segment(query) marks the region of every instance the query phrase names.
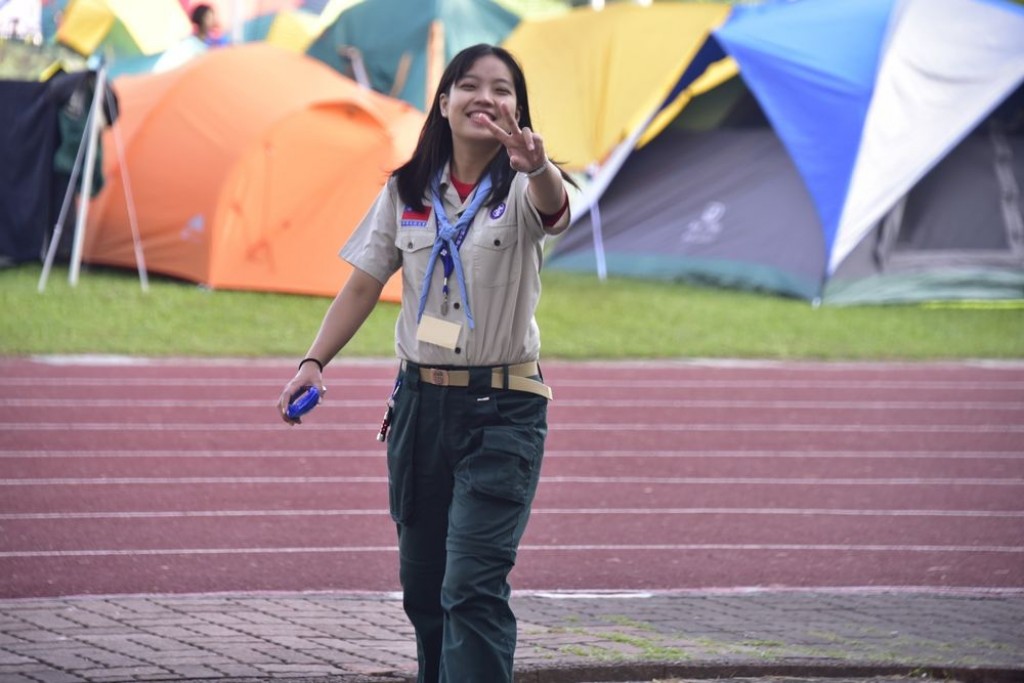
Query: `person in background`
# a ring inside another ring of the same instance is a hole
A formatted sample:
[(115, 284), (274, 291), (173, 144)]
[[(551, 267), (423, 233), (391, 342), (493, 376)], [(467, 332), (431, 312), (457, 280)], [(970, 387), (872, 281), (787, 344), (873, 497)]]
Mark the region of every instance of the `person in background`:
[(512, 680), (516, 632), (508, 582), (538, 484), (547, 429), (547, 405), (552, 395), (539, 369), (540, 336), (534, 314), (539, 298), (542, 249), (546, 236), (560, 233), (570, 225), (568, 184), (576, 184), (546, 155), (543, 139), (533, 130), (524, 74), (512, 55), (502, 48), (483, 44), (460, 51), (444, 71), (412, 158), (393, 173), (340, 255), (353, 266), (353, 273), (330, 306), (311, 346), (279, 397), (278, 408), (285, 422), (298, 424), (285, 413), (290, 400), (310, 385), (324, 392), (323, 367), (342, 350), (372, 311), (389, 276), (402, 269), (403, 295), (395, 334), (399, 369), (378, 439), (386, 440), (390, 512), (397, 528), (403, 605), (416, 633), (420, 682), (493, 683)]
[(210, 4), (200, 3), (193, 7), (191, 13), (191, 21), (193, 25), (193, 34), (209, 47), (219, 47), (227, 44), (227, 40), (220, 32), (220, 26), (214, 9)]

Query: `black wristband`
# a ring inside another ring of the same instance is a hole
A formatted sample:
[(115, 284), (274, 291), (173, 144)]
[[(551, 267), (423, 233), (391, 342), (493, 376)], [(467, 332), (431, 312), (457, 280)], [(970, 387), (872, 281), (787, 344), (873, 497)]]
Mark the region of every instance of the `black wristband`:
[(306, 357), (299, 362), (299, 368), (307, 362), (312, 362), (316, 364), (322, 375), (324, 367), (322, 362), (316, 358), (312, 357)]

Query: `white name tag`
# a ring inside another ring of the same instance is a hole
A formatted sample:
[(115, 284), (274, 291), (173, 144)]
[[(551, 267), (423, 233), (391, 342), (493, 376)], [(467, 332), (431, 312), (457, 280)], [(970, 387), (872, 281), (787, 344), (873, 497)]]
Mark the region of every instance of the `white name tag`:
[(437, 345), (452, 350), (456, 348), (461, 331), (461, 324), (443, 320), (427, 315), (423, 315), (419, 324), (416, 337), (418, 341)]

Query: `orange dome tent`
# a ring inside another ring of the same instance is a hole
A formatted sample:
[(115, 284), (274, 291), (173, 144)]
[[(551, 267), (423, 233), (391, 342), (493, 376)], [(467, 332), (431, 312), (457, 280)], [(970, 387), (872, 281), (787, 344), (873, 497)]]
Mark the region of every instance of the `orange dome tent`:
[[(411, 106), (364, 89), (317, 61), (264, 43), (212, 50), (179, 69), (164, 73), (118, 79), (116, 87), (121, 105), (120, 128), (146, 264), (150, 270), (217, 288), (334, 295), (351, 270), (338, 256), (339, 250), (370, 206), (391, 171), (411, 155), (424, 116)], [(107, 185), (91, 206), (83, 253), (85, 262), (135, 267), (133, 243), (118, 159), (109, 130), (105, 135)], [(398, 302), (400, 282), (393, 278), (382, 298)]]

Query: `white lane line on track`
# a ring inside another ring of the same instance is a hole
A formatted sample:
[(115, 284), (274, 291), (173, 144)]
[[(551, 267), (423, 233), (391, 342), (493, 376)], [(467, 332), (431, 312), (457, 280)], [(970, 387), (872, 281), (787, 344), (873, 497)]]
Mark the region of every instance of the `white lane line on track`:
[[(899, 370), (914, 370), (920, 368), (922, 362), (891, 360), (850, 360), (816, 361), (706, 357), (684, 358), (603, 360), (544, 360), (545, 364), (564, 368), (609, 369), (648, 369), (717, 367), (736, 368), (780, 368), (816, 372), (820, 372), (822, 367), (862, 372), (866, 369)], [(250, 357), (138, 356), (118, 354), (39, 354), (28, 357), (32, 363), (56, 366), (102, 366), (132, 364), (155, 367), (196, 368), (206, 369), (214, 367), (250, 369), (254, 367), (294, 369), (294, 359), (290, 357)], [(930, 361), (929, 366), (942, 369), (1024, 369), (1024, 361), (1015, 359), (968, 358)], [(389, 368), (395, 367), (395, 357), (345, 357), (345, 366)], [(11, 357), (0, 360), (0, 365), (23, 366), (26, 360)]]
[(41, 485), (45, 486), (134, 485), (157, 485), (238, 484), (283, 484), (287, 485), (310, 484), (342, 484), (387, 483), (387, 477), (379, 476), (359, 476), (339, 477), (323, 477), (152, 477), (55, 478), (19, 479), (0, 479), (0, 486), (30, 486)]
[[(750, 586), (693, 588), (622, 589), (513, 589), (513, 595), (563, 600), (580, 599), (596, 599), (651, 598), (667, 596), (698, 595), (702, 596), (750, 594), (804, 593), (815, 594), (873, 595), (895, 593), (953, 596), (962, 595), (1016, 596), (1024, 595), (1024, 588), (1016, 587), (900, 585), (831, 586), (825, 585), (803, 586), (799, 585), (783, 586), (750, 585)], [(384, 592), (378, 595), (394, 595), (396, 599), (401, 599), (401, 593)], [(36, 598), (16, 598), (13, 600), (32, 600)], [(180, 598), (180, 594), (172, 594), (170, 598)]]
[(103, 519), (160, 519), (281, 517), (389, 516), (389, 510), (379, 509), (298, 510), (219, 510), (197, 511), (132, 511), (110, 512), (85, 512), (63, 513), (58, 512), (38, 513), (0, 513), (0, 521), (86, 520)]
[[(988, 553), (1016, 554), (1024, 553), (1024, 546), (999, 546), (993, 545), (971, 546), (947, 545), (885, 545), (881, 544), (859, 545), (829, 544), (653, 544), (649, 545), (615, 544), (596, 544), (592, 545), (523, 545), (519, 550), (527, 552), (640, 552), (663, 551), (677, 552), (719, 550), (724, 551), (849, 552)], [(38, 551), (0, 551), (0, 559), (39, 558), (197, 555), (258, 555), (320, 553), (397, 553), (397, 546), (336, 546), (332, 547), (185, 548), (56, 550)]]
[(871, 459), (883, 459), (887, 460), (902, 459), (1006, 459), (1015, 460), (1024, 459), (1024, 451), (956, 451), (952, 452), (920, 451), (894, 451), (890, 450), (878, 451), (837, 451), (739, 450), (734, 451), (716, 450), (658, 450), (626, 451), (600, 450), (593, 451), (581, 450), (546, 450), (544, 457), (569, 458), (670, 458), (763, 458), (774, 459), (778, 458)]
[(874, 552), (878, 551), (907, 552), (945, 552), (958, 553), (963, 552), (1024, 553), (1024, 546), (1007, 546), (907, 545), (863, 544), (660, 544), (642, 545), (620, 544), (587, 544), (583, 545), (530, 545), (522, 546), (522, 550), (539, 551), (605, 551), (636, 550), (640, 551), (659, 550), (760, 550), (783, 551), (833, 551)]
[[(1024, 478), (971, 478), (967, 477), (927, 478), (916, 477), (894, 478), (837, 478), (721, 477), (627, 477), (541, 476), (541, 482), (548, 484), (580, 484), (615, 485), (632, 484), (655, 485), (789, 485), (812, 486), (832, 485), (847, 486), (1020, 486), (1024, 485)], [(321, 477), (174, 477), (16, 478), (0, 479), (0, 486), (72, 486), (117, 485), (283, 484), (287, 485), (308, 484), (342, 484), (387, 483), (387, 476), (325, 476)]]
[[(683, 368), (706, 367), (749, 368), (782, 368), (820, 372), (821, 366), (842, 369), (852, 369), (862, 373), (866, 369), (917, 369), (921, 363), (912, 361), (859, 360), (843, 361), (799, 361), (795, 360), (699, 357), (690, 358), (565, 361), (555, 360), (545, 361), (553, 366), (609, 369), (618, 368)], [(30, 356), (30, 362), (56, 366), (79, 366), (142, 365), (154, 367), (195, 368), (226, 367), (245, 367), (294, 368), (294, 360), (289, 357), (189, 357), (137, 356), (118, 354), (41, 354)], [(1024, 361), (1012, 359), (977, 359), (931, 361), (929, 365), (940, 368), (996, 368), (1001, 369), (1024, 368)], [(394, 368), (396, 359), (389, 357), (345, 357), (346, 366)], [(0, 364), (23, 365), (25, 361), (15, 358), (0, 359)]]
[[(952, 433), (1024, 433), (1024, 424), (779, 424), (697, 423), (662, 423), (603, 423), (558, 423), (557, 431), (584, 431), (588, 432), (639, 431), (650, 433), (665, 432), (725, 431), (730, 432), (784, 432), (873, 433), (877, 432)], [(0, 431), (61, 431), (116, 431), (229, 432), (233, 431), (256, 432), (281, 431), (289, 429), (283, 422), (270, 421), (257, 423), (122, 423), (80, 422), (0, 423)], [(362, 423), (334, 423), (328, 424), (309, 422), (302, 425), (303, 431), (377, 431), (380, 424)]]
[[(634, 389), (683, 388), (689, 389), (712, 388), (745, 389), (756, 388), (779, 389), (901, 389), (946, 390), (983, 389), (992, 390), (1024, 390), (1024, 381), (1005, 380), (844, 380), (827, 378), (819, 380), (769, 379), (676, 379), (610, 378), (586, 379), (550, 378), (555, 387), (573, 387), (589, 389)], [(158, 386), (211, 387), (282, 387), (288, 378), (190, 378), (125, 376), (118, 377), (0, 377), (0, 386), (53, 386), (66, 387), (77, 386), (154, 387)], [(326, 381), (331, 385), (358, 387), (392, 386), (395, 378), (352, 378), (332, 377)]]
[[(871, 586), (802, 586), (798, 584), (791, 586), (741, 586), (717, 588), (659, 588), (644, 590), (622, 589), (584, 589), (578, 590), (564, 589), (516, 589), (511, 592), (516, 595), (560, 600), (599, 600), (607, 598), (618, 600), (631, 599), (642, 600), (670, 595), (697, 595), (704, 597), (719, 595), (741, 595), (795, 593), (858, 595), (878, 595), (890, 593), (901, 593), (905, 595), (980, 596), (1024, 596), (1024, 588), (1006, 588), (982, 586), (934, 586), (916, 585), (895, 586), (891, 585)], [(394, 596), (395, 600), (401, 600), (401, 592), (386, 592), (378, 595)], [(12, 598), (16, 600), (33, 600), (42, 598)], [(179, 594), (169, 596), (177, 598)]]
[(637, 508), (555, 509), (547, 508), (533, 511), (533, 514), (581, 515), (707, 515), (804, 516), (857, 516), (906, 517), (953, 517), (976, 518), (1024, 518), (1024, 511), (952, 510), (920, 509), (833, 509), (821, 508), (815, 509), (793, 508), (673, 508), (659, 509)]
[[(256, 408), (272, 411), (276, 404), (275, 400), (248, 399), (104, 399), (91, 397), (87, 398), (0, 398), (0, 407), (63, 408), (88, 409), (95, 408), (153, 408), (172, 409), (176, 408), (217, 409)], [(381, 400), (361, 399), (332, 399), (329, 404), (323, 404), (322, 408), (379, 408), (385, 403)], [(979, 406), (983, 408), (980, 404), (989, 403), (996, 407), (1003, 405), (999, 402), (979, 402)], [(937, 403), (934, 408), (938, 409), (943, 404)]]
[[(573, 509), (533, 508), (531, 515), (604, 516), (630, 515), (643, 516), (649, 515), (698, 516), (730, 515), (751, 516), (788, 516), (923, 517), (1007, 519), (1024, 518), (1024, 511), (906, 509), (748, 508), (585, 508)], [(213, 518), (291, 517), (389, 517), (388, 509), (351, 509), (267, 510), (125, 511), (13, 513), (0, 513), (0, 521), (35, 521), (152, 519)]]
[[(826, 398), (819, 400), (673, 399), (642, 398), (634, 399), (582, 399), (566, 398), (558, 401), (552, 408), (557, 410), (576, 409), (751, 409), (764, 410), (863, 411), (1024, 411), (1024, 401), (971, 400), (833, 400)], [(249, 409), (272, 410), (273, 401), (253, 398), (249, 399), (123, 398), (0, 398), (0, 407), (48, 409), (62, 408), (83, 409), (141, 408), (154, 409)], [(332, 399), (323, 405), (323, 409), (379, 409), (382, 403), (380, 399)]]
[[(918, 584), (901, 585), (885, 584), (861, 585), (755, 585), (642, 589), (614, 588), (562, 589), (558, 588), (514, 589), (513, 596), (562, 600), (581, 599), (592, 600), (649, 599), (670, 596), (702, 596), (753, 594), (817, 594), (874, 595), (895, 593), (969, 597), (1024, 596), (1024, 588), (968, 585), (942, 586)], [(308, 599), (313, 601), (336, 598), (402, 601), (402, 591), (381, 591), (358, 589), (324, 588), (300, 592), (276, 589), (227, 591), (183, 592), (90, 593), (64, 597), (15, 597), (4, 600), (9, 604), (23, 607), (45, 603), (48, 609), (56, 599), (71, 606), (122, 600), (137, 600), (141, 597), (157, 602), (199, 599), (204, 600), (224, 600), (231, 604), (248, 599)]]
[[(0, 386), (77, 387), (187, 387), (195, 388), (224, 387), (252, 388), (257, 387), (276, 387), (279, 391), (289, 379), (284, 377), (280, 379), (243, 377), (233, 378), (195, 377), (143, 377), (133, 376), (113, 377), (0, 377)], [(394, 385), (394, 379), (378, 378), (332, 378), (329, 385), (360, 387)]]
[(939, 485), (974, 485), (1015, 486), (1024, 485), (1024, 478), (970, 478), (966, 477), (928, 478), (911, 477), (895, 478), (832, 478), (734, 477), (604, 477), (559, 476), (545, 477), (541, 476), (541, 481), (549, 483), (588, 483), (605, 485), (617, 483), (640, 484), (650, 485), (655, 484), (700, 484), (740, 485), (744, 484), (787, 485), (916, 485), (932, 486)]
[[(619, 458), (698, 459), (729, 459), (736, 458), (769, 459), (785, 458), (800, 459), (882, 459), (886, 460), (915, 459), (937, 460), (942, 459), (964, 460), (985, 459), (1008, 460), (1024, 460), (1024, 451), (959, 451), (947, 452), (925, 451), (807, 451), (743, 450), (733, 451), (711, 450), (652, 450), (648, 451), (594, 450), (545, 450), (544, 459), (558, 458), (613, 459)], [(230, 459), (241, 458), (281, 458), (285, 459), (324, 458), (354, 459), (361, 458), (380, 459), (384, 454), (383, 446), (377, 449), (363, 450), (309, 450), (269, 451), (239, 450), (77, 450), (0, 450), (0, 459), (85, 459), (108, 458), (139, 459), (222, 458)]]

